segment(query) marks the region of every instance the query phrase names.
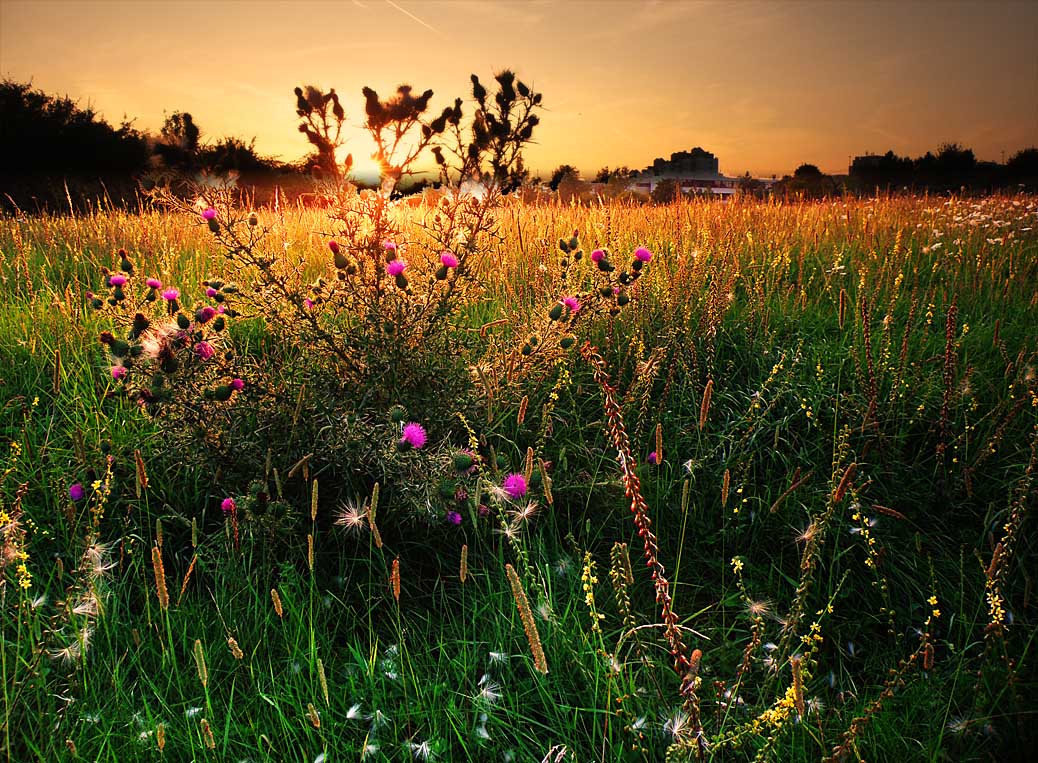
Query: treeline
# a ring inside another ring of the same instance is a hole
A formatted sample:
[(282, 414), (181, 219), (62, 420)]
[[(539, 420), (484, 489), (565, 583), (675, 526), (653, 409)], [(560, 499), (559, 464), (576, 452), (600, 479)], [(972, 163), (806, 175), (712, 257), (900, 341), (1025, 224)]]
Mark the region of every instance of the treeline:
[(853, 160), (848, 176), (848, 190), (863, 192), (908, 190), (938, 192), (966, 190), (977, 192), (1024, 187), (1028, 190), (1038, 190), (1038, 148), (1029, 148), (1019, 151), (1004, 163), (977, 160), (972, 150), (955, 143), (941, 145), (936, 153), (931, 152), (914, 159), (898, 156), (892, 150), (882, 155), (859, 156)]
[(124, 121), (115, 128), (88, 106), (83, 107), (68, 97), (50, 96), (29, 84), (4, 80), (0, 87), (0, 208), (25, 210), (83, 208), (102, 197), (117, 205), (135, 204), (141, 177), (167, 169), (181, 172), (230, 171), (272, 176), (297, 172), (299, 168), (257, 154), (253, 142), (230, 136), (207, 142), (191, 114), (178, 111), (167, 117), (158, 136), (136, 129), (131, 121)]

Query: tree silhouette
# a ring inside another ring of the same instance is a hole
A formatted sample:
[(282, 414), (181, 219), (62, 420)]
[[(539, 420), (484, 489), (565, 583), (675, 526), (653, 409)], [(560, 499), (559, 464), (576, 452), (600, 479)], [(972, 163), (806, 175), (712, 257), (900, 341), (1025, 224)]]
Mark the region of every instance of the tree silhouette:
[(89, 108), (82, 108), (68, 97), (58, 98), (32, 88), (31, 84), (4, 80), (0, 87), (0, 171), (17, 174), (104, 174), (137, 172), (147, 166), (148, 150), (144, 136), (125, 120), (117, 130)]
[(296, 96), (296, 114), (300, 117), (299, 132), (305, 134), (309, 142), (314, 148), (314, 154), (311, 158), (309, 165), (332, 179), (338, 180), (344, 173), (348, 173), (352, 165), (352, 155), (347, 156), (341, 173), (337, 163), (335, 152), (344, 142), (341, 136), (342, 127), (345, 120), (345, 112), (333, 87), (326, 93), (312, 85), (306, 85), (305, 89), (300, 87), (293, 89)]
[(160, 132), (160, 137), (154, 148), (155, 154), (161, 157), (167, 167), (182, 169), (194, 169), (197, 165), (201, 132), (190, 113), (177, 111), (166, 117)]
[(564, 180), (571, 179), (576, 179), (580, 176), (577, 168), (569, 164), (564, 164), (557, 167), (552, 173), (548, 184), (552, 191), (557, 191), (559, 186)]

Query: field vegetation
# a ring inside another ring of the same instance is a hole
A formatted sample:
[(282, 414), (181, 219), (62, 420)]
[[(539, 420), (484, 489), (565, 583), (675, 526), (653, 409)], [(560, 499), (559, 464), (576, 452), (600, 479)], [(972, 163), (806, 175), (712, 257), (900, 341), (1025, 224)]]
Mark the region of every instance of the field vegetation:
[(682, 200), (666, 205), (523, 203), (504, 196), (449, 193), (432, 206), (395, 205), (383, 191), (334, 190), (328, 208), (253, 207), (230, 191), (210, 185), (163, 195), (138, 214), (102, 208), (86, 215), (10, 216), (0, 221), (0, 541), (0, 757), (7, 761), (678, 760), (1009, 760), (1035, 741), (1034, 477), (1038, 453), (1038, 235), (1034, 196), (873, 198), (794, 203)]

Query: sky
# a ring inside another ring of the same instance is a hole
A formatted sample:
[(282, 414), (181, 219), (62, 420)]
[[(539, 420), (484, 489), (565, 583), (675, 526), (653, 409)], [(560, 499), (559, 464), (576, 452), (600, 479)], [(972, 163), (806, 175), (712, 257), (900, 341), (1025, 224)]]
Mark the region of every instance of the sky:
[(972, 148), (979, 159), (998, 161), (1038, 142), (1038, 2), (959, 2), (955, 0), (686, 1), (566, 0), (271, 0), (184, 2), (157, 0), (0, 0), (0, 77), (29, 82), (48, 93), (70, 96), (115, 124), (133, 118), (136, 127), (157, 132), (168, 112), (189, 111), (209, 141), (226, 136), (255, 137), (258, 152), (294, 161), (308, 152), (305, 138), (296, 129), (294, 86), (309, 84), (338, 90), (351, 126), (347, 148), (362, 159), (373, 150), (362, 129), (364, 85), (387, 97), (403, 82), (434, 91), (432, 113), (469, 93), (469, 74), (478, 73), (484, 81), (506, 66), (543, 94), (542, 123), (526, 153), (527, 166), (543, 177), (564, 162), (591, 174), (603, 166), (646, 167), (656, 157), (701, 146), (717, 155), (723, 174), (783, 175), (806, 161), (832, 173), (846, 173), (849, 157), (870, 152), (917, 156), (950, 141)]

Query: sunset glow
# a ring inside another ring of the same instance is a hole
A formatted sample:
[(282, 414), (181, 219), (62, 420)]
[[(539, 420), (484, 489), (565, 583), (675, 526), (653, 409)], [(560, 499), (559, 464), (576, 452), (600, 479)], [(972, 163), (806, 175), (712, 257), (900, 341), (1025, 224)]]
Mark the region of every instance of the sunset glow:
[(158, 130), (166, 112), (191, 111), (203, 131), (203, 140), (232, 135), (255, 139), (258, 152), (295, 161), (308, 147), (295, 128), (292, 88), (307, 83), (338, 89), (348, 116), (348, 150), (359, 164), (372, 153), (362, 130), (364, 84), (388, 96), (401, 81), (435, 90), (432, 112), (468, 93), (468, 75), (512, 67), (544, 95), (545, 114), (526, 163), (538, 174), (568, 162), (591, 174), (602, 165), (644, 167), (656, 157), (700, 145), (717, 154), (724, 173), (781, 174), (808, 160), (829, 172), (845, 172), (851, 155), (890, 150), (913, 157), (953, 140), (973, 149), (979, 159), (996, 160), (1038, 142), (1038, 69), (1033, 50), (1038, 34), (1038, 5), (1022, 2), (967, 3), (939, 0), (898, 3), (842, 2), (507, 2), (491, 0), (464, 2), (189, 2), (176, 4), (50, 0), (1, 0), (0, 5), (0, 74), (92, 105), (113, 124), (130, 117), (140, 129)]

